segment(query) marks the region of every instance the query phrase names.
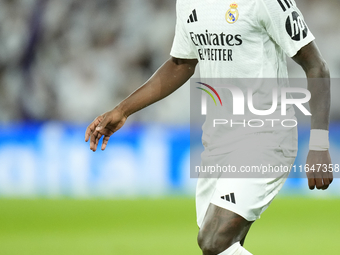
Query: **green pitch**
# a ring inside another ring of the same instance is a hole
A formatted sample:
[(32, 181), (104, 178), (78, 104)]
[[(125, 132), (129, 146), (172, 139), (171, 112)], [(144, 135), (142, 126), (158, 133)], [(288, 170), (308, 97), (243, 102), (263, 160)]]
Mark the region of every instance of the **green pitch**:
[[(168, 198), (152, 200), (148, 199), (128, 200), (73, 200), (69, 199), (59, 200), (0, 200), (0, 255), (7, 255), (102, 255), (121, 254), (148, 255), (201, 254), (196, 244), (196, 237), (198, 229), (195, 222), (194, 199)], [(339, 200), (316, 200), (304, 198), (278, 198), (253, 226), (246, 240), (245, 247), (254, 254), (264, 255), (299, 254), (338, 254), (340, 249), (340, 221), (339, 217), (340, 207)]]

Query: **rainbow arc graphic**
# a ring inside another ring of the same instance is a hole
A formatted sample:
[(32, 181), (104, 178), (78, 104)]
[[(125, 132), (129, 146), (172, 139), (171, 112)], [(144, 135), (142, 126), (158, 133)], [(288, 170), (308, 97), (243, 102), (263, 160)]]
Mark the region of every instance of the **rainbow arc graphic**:
[[(197, 83), (207, 87), (208, 88), (216, 95), (219, 101), (221, 106), (222, 106), (222, 102), (220, 97), (216, 90), (211, 86), (207, 84), (201, 82), (197, 82)], [(217, 106), (217, 103), (212, 93), (206, 89), (199, 87), (195, 87), (207, 93), (213, 100), (216, 106)]]

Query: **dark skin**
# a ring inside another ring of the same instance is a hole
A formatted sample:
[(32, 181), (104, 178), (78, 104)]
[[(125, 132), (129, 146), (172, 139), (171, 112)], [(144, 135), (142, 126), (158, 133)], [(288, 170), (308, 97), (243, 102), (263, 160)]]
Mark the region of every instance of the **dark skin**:
[(253, 222), (245, 220), (243, 217), (230, 211), (212, 204), (210, 204), (199, 232), (197, 240), (200, 247), (204, 255), (213, 255), (221, 253), (233, 244), (239, 242), (243, 246), (246, 236)]
[[(158, 101), (171, 94), (185, 83), (193, 74), (196, 66), (198, 62), (197, 59), (180, 59), (172, 57), (160, 67), (148, 81), (118, 105), (114, 109), (99, 116), (88, 126), (85, 135), (85, 141), (90, 141), (90, 150), (96, 151), (101, 137), (103, 137), (101, 149), (105, 150), (109, 140), (110, 136), (120, 129), (130, 115)], [(251, 225), (253, 223), (230, 211), (211, 204), (210, 204), (198, 235), (198, 242), (203, 252), (203, 255), (213, 255), (218, 254), (230, 247), (233, 243), (238, 242), (243, 243)], [(304, 70), (308, 79), (308, 88), (311, 93), (310, 107), (312, 115), (311, 120), (311, 128), (328, 130), (329, 121), (330, 93), (329, 73), (325, 63), (320, 54), (315, 43), (311, 42), (300, 50), (293, 58)], [(308, 182), (309, 189), (327, 189), (333, 179), (332, 173), (328, 168), (327, 171), (311, 172), (307, 172)], [(317, 164), (331, 164), (330, 156), (328, 151), (309, 151), (306, 163), (310, 165)]]
[[(302, 48), (292, 59), (301, 66), (305, 72), (308, 80), (308, 89), (311, 93), (311, 98), (309, 103), (312, 115), (311, 118), (311, 129), (317, 129), (328, 130), (329, 126), (330, 98), (330, 76), (328, 68), (319, 51), (315, 43), (311, 41), (311, 43)], [(333, 174), (329, 168), (325, 171), (310, 171), (306, 173), (308, 180), (308, 185), (310, 189), (327, 189), (330, 184), (333, 180)], [(306, 162), (309, 166), (313, 166), (313, 164), (317, 170), (317, 164), (326, 164), (328, 167), (331, 162), (329, 151), (309, 151)]]
[(99, 116), (90, 124), (86, 130), (85, 137), (86, 142), (90, 140), (90, 148), (92, 151), (96, 151), (100, 139), (103, 135), (103, 141), (101, 149), (105, 151), (110, 136), (121, 128), (124, 124), (128, 116), (164, 98), (172, 93), (180, 87), (194, 74), (195, 68), (198, 62), (197, 59), (180, 59), (172, 57), (163, 64), (148, 81), (129, 96), (112, 110)]

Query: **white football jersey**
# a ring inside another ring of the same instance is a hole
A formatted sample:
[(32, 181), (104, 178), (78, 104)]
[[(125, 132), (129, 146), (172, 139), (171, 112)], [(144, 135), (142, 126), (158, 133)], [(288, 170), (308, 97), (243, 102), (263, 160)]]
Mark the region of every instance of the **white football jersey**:
[(294, 1), (295, 0), (238, 0), (234, 2), (234, 0), (177, 0), (177, 20), (175, 37), (170, 55), (178, 58), (195, 59), (199, 60), (201, 78), (262, 78), (266, 77), (275, 78), (288, 78), (285, 54), (291, 57), (295, 55), (297, 51), (314, 39)]
[[(314, 38), (303, 19), (302, 15), (293, 0), (177, 0), (177, 19), (175, 36), (170, 55), (174, 57), (188, 59), (198, 59), (201, 79), (210, 78), (288, 78), (286, 55), (292, 57), (304, 46), (311, 42)], [(267, 122), (261, 129), (240, 125), (231, 126), (227, 125), (212, 126), (213, 119), (220, 113), (214, 105), (213, 101), (208, 99), (208, 108), (206, 121), (203, 127), (203, 144), (213, 154), (223, 153), (252, 144), (256, 147), (259, 143), (265, 146), (272, 146), (271, 143), (280, 144), (288, 154), (295, 154), (297, 145), (296, 128), (289, 128), (278, 125), (272, 127), (273, 123)], [(261, 87), (257, 84), (253, 91), (254, 96), (257, 101), (257, 109), (268, 109), (272, 100), (272, 94), (268, 89), (268, 84)], [(286, 118), (293, 119), (294, 115), (293, 107), (289, 107)], [(234, 121), (249, 121), (249, 116), (238, 116)], [(246, 94), (248, 84), (240, 82), (242, 91)], [(287, 86), (287, 84), (274, 84), (273, 87)], [(230, 107), (232, 100), (227, 100), (226, 108)], [(293, 137), (285, 141), (285, 137), (293, 133)], [(272, 116), (281, 117), (279, 112), (275, 112)], [(276, 110), (280, 111), (280, 102)], [(220, 94), (224, 92), (215, 88)], [(229, 120), (233, 116), (227, 114)], [(257, 135), (249, 136), (256, 133)]]

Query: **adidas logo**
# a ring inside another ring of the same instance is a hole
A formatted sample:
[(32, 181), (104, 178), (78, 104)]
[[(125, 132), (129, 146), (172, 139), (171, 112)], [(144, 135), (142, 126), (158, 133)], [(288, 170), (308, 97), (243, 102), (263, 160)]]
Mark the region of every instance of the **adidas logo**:
[(196, 11), (196, 10), (195, 8), (192, 12), (191, 16), (190, 14), (188, 21), (187, 19), (187, 23), (197, 22), (198, 21)]
[(221, 196), (221, 199), (231, 202), (235, 204), (236, 204), (235, 197), (234, 193), (230, 193), (229, 195)]

